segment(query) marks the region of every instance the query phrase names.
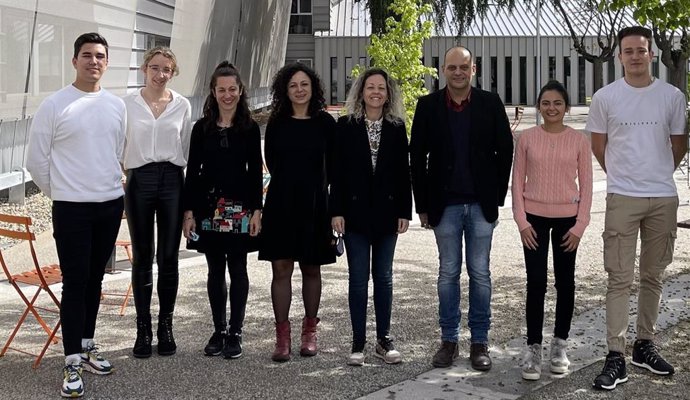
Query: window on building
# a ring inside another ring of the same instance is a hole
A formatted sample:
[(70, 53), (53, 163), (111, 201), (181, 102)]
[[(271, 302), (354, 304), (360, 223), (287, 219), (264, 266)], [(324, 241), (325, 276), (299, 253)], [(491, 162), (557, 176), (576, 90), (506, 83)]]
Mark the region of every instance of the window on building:
[(527, 104), (527, 78), (526, 76), (527, 72), (526, 57), (522, 56), (519, 59), (519, 80), (520, 78), (519, 85), (520, 85), (519, 92), (519, 104)]
[(491, 82), (490, 84), (491, 92), (496, 93), (498, 93), (497, 82), (497, 57), (491, 57), (490, 60), (490, 72)]
[(567, 56), (563, 58), (563, 79), (562, 81), (565, 87), (566, 91), (567, 91), (570, 86), (571, 77), (570, 66), (570, 58), (571, 57)]
[(659, 78), (659, 58), (658, 56), (654, 56), (652, 64), (652, 74), (655, 78)]
[(476, 70), (475, 77), (475, 86), (480, 89), (482, 89), (482, 57), (476, 57), (475, 60), (475, 66)]
[(359, 57), (359, 64), (361, 67), (368, 68), (367, 62), (366, 61), (366, 57)]
[(556, 58), (550, 56), (548, 62), (549, 60), (549, 75), (548, 73), (549, 80), (555, 80), (557, 79), (556, 74)]
[(439, 57), (432, 57), (432, 67), (436, 69), (437, 71), (437, 77), (432, 79), (432, 87), (433, 91), (438, 91), (439, 89), (439, 81), (438, 76), (441, 72), (440, 73), (439, 62)]
[(338, 103), (337, 77), (338, 75), (337, 61), (337, 57), (331, 57), (331, 68), (330, 87), (331, 91), (330, 98), (330, 104), (334, 105)]
[(586, 87), (585, 83), (586, 81), (585, 76), (586, 70), (585, 65), (585, 61), (584, 57), (580, 56), (578, 58), (578, 104), (586, 104)]
[(297, 59), (296, 62), (308, 66), (309, 68), (313, 68), (313, 60), (311, 59)]
[(166, 37), (153, 34), (146, 34), (147, 49), (150, 49), (159, 46), (165, 46), (169, 47), (171, 41), (169, 37)]
[(505, 57), (504, 61), (505, 67), (505, 99), (504, 103), (509, 104), (513, 104), (512, 93), (512, 57)]
[(615, 61), (612, 57), (607, 63), (607, 74), (608, 76), (607, 83), (611, 83), (616, 80), (615, 73)]
[(353, 82), (352, 75), (352, 70), (353, 66), (352, 59), (351, 57), (346, 57), (345, 60), (345, 96), (347, 96), (348, 95)]
[(312, 34), (312, 0), (292, 0), (291, 12), (289, 29), (289, 33), (294, 34)]

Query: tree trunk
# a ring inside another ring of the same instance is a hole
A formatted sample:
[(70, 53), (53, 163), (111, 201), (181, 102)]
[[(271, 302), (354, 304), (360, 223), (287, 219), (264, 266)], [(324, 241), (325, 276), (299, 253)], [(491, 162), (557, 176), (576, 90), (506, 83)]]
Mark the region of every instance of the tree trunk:
[(687, 65), (688, 59), (687, 58), (679, 60), (677, 64), (671, 66), (667, 66), (668, 72), (668, 83), (678, 88), (685, 94), (687, 99), (687, 84), (688, 80), (687, 75)]
[(592, 60), (593, 68), (593, 93), (595, 93), (604, 86), (603, 75), (603, 60), (600, 58), (595, 58)]

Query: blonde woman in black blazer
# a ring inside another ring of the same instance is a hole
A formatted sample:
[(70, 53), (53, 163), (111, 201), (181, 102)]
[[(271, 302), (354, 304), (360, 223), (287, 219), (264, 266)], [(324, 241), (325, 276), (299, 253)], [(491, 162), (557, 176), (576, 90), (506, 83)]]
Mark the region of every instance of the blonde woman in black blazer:
[(411, 190), (407, 136), (403, 120), (405, 114), (398, 88), (385, 71), (378, 69), (368, 69), (354, 82), (348, 96), (347, 107), (348, 115), (340, 118), (337, 124), (334, 170), (330, 193), (330, 206), (333, 230), (344, 235), (349, 273), (349, 304), (353, 333), (352, 351), (347, 363), (358, 366), (364, 363), (366, 316), (370, 270), (373, 278), (377, 341), (374, 354), (389, 364), (399, 363), (402, 358), (399, 352), (394, 348), (392, 339), (389, 334), (392, 304), (392, 263), (398, 234), (406, 232), (411, 218)]

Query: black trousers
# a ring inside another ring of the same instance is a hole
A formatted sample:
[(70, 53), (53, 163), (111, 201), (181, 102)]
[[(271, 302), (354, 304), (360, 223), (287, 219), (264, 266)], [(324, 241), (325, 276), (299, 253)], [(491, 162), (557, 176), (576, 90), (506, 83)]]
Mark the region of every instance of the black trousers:
[(542, 334), (544, 314), (544, 302), (547, 286), (547, 268), (549, 245), (550, 240), (553, 250), (555, 285), (557, 295), (554, 336), (566, 340), (569, 335), (574, 306), (575, 288), (574, 275), (577, 250), (570, 252), (564, 252), (561, 246), (563, 237), (576, 222), (576, 217), (560, 218), (550, 218), (533, 215), (528, 213), (526, 218), (536, 232), (538, 246), (536, 250), (524, 249), (527, 277), (526, 319), (527, 323), (527, 345), (542, 343)]
[[(155, 253), (158, 270), (157, 290), (161, 316), (173, 313), (178, 289), (179, 278), (178, 269), (178, 257), (182, 226), (182, 205), (183, 169), (167, 161), (162, 163), (151, 163), (128, 171), (127, 188), (125, 198), (125, 204), (130, 235), (132, 242), (133, 258), (132, 282), (134, 299), (137, 316), (149, 316), (152, 295), (153, 281), (152, 267)], [(157, 250), (154, 243), (154, 217), (157, 230)]]
[(123, 207), (123, 199), (121, 197), (104, 203), (54, 201), (52, 208), (53, 235), (55, 240), (63, 280), (60, 316), (62, 324), (62, 336), (65, 355), (80, 353), (82, 349), (81, 342), (82, 338), (94, 338), (96, 321), (100, 303), (101, 286), (106, 264), (112, 253), (121, 222)]
[(225, 330), (226, 316), (226, 307), (228, 296), (228, 289), (225, 276), (226, 264), (230, 277), (230, 288), (229, 292), (230, 302), (230, 310), (229, 331), (234, 332), (241, 332), (243, 324), (249, 288), (249, 282), (247, 272), (247, 253), (242, 251), (226, 252), (217, 252), (209, 251), (205, 253), (208, 267), (208, 274), (207, 289), (215, 330)]

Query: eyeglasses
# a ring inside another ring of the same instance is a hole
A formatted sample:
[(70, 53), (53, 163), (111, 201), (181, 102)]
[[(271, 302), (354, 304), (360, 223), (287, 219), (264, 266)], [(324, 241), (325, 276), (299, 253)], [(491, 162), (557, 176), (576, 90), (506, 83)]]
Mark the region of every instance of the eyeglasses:
[(148, 69), (153, 72), (154, 75), (157, 75), (159, 73), (163, 73), (163, 75), (168, 76), (172, 76), (173, 72), (173, 69), (167, 67), (163, 68), (160, 67), (156, 65), (150, 65), (149, 64)]
[(228, 148), (229, 146), (228, 133), (228, 128), (218, 128), (221, 130), (219, 132), (220, 136), (220, 147), (223, 148)]

